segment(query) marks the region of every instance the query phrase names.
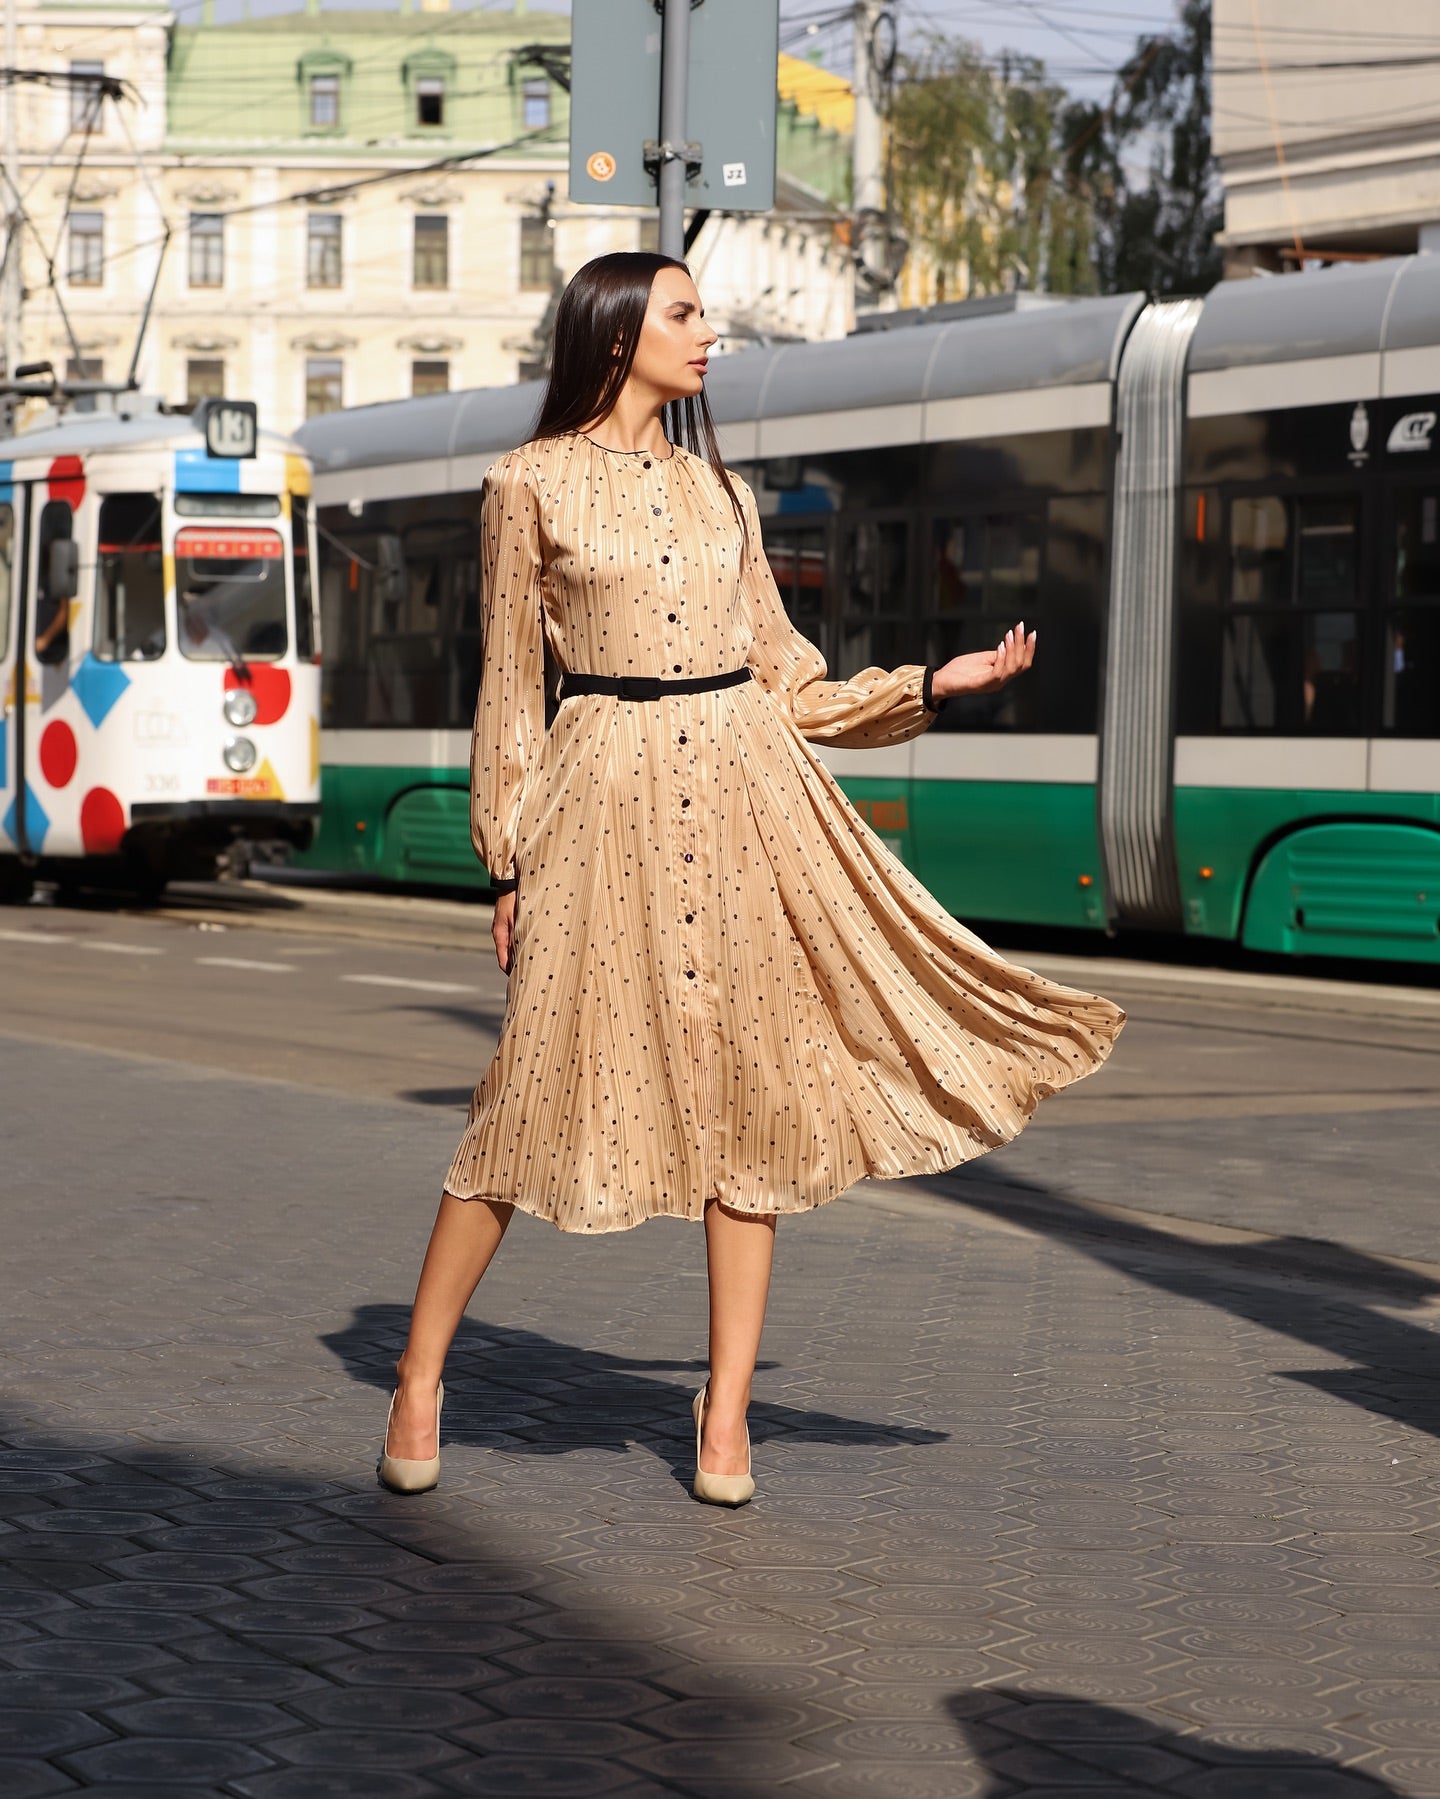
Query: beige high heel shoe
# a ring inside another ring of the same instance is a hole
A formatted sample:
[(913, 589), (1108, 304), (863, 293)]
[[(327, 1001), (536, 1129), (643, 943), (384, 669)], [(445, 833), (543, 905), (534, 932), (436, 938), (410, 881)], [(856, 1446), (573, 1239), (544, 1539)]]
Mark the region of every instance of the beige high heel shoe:
[(692, 1491), (695, 1498), (707, 1503), (735, 1507), (748, 1503), (755, 1491), (755, 1484), (750, 1471), (750, 1450), (747, 1426), (747, 1472), (743, 1475), (723, 1475), (707, 1473), (699, 1467), (705, 1409), (708, 1402), (708, 1382), (695, 1396), (691, 1409), (696, 1428), (696, 1470)]
[(436, 1404), (436, 1455), (427, 1459), (402, 1458), (391, 1456), (386, 1448), (395, 1399), (392, 1394), (381, 1455), (376, 1466), (377, 1476), (381, 1484), (395, 1492), (413, 1494), (433, 1490), (439, 1483), (441, 1461), (439, 1451), (440, 1421), (444, 1392), (443, 1381), (437, 1385)]

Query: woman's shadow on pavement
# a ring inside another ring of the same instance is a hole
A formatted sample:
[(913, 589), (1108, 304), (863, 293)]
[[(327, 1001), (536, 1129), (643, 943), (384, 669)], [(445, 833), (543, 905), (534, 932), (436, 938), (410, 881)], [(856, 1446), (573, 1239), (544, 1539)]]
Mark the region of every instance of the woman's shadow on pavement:
[[(1062, 1693), (991, 1686), (952, 1693), (945, 1706), (977, 1765), (1002, 1784), (994, 1790), (1048, 1794), (1075, 1791), (1078, 1799), (1126, 1799), (1132, 1795), (1185, 1794), (1191, 1799), (1383, 1799), (1400, 1791), (1374, 1774), (1342, 1766), (1323, 1755), (1296, 1748), (1243, 1746), (1237, 1739), (1246, 1734), (1265, 1735), (1264, 1729), (1246, 1726), (1225, 1743), (1217, 1736), (1168, 1728), (1154, 1716)], [(1277, 1738), (1290, 1734), (1273, 1725)]]
[[(697, 1361), (624, 1357), (555, 1340), (538, 1333), (464, 1318), (447, 1362), (442, 1442), (503, 1449), (511, 1454), (555, 1455), (588, 1448), (623, 1454), (638, 1445), (666, 1461), (677, 1481), (688, 1486), (693, 1473), (694, 1441), (691, 1400), (706, 1371)], [(754, 1401), (748, 1416), (754, 1445), (777, 1439), (853, 1446), (916, 1447), (948, 1440), (945, 1432)], [(391, 1304), (357, 1306), (348, 1325), (321, 1338), (353, 1378), (388, 1395), (409, 1324), (409, 1307)]]

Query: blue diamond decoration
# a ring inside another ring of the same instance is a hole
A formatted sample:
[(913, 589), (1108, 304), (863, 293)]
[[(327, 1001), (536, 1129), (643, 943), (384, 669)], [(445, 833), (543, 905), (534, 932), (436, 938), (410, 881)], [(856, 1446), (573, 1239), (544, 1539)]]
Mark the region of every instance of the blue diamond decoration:
[(114, 705), (131, 683), (130, 678), (118, 664), (101, 661), (88, 652), (72, 677), (70, 685), (93, 726), (98, 729)]
[(8, 747), (9, 727), (7, 718), (0, 716), (0, 789), (7, 787), (9, 783), (8, 772)]
[[(27, 781), (25, 785), (27, 848), (33, 853), (40, 853), (51, 822)], [(0, 826), (13, 843), (18, 844), (18, 805), (13, 798)]]

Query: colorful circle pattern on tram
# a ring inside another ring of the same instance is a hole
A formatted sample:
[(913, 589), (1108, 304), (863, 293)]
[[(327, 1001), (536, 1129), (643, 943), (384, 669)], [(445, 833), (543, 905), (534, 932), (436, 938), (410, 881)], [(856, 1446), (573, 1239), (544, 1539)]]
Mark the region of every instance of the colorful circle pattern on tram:
[(53, 720), (44, 730), (39, 743), (39, 758), (41, 773), (48, 784), (55, 789), (65, 789), (73, 777), (78, 761), (78, 746), (73, 729), (64, 720)]

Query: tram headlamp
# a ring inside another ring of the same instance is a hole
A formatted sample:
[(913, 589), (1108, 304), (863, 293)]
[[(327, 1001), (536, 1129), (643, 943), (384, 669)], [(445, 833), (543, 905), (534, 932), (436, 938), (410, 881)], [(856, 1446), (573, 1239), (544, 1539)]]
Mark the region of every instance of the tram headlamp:
[(252, 724), (257, 716), (257, 704), (254, 694), (247, 688), (242, 687), (227, 691), (223, 701), (223, 713), (226, 720), (231, 726), (242, 729)]
[(255, 765), (257, 758), (256, 746), (252, 740), (243, 736), (235, 736), (226, 741), (222, 753), (225, 764), (233, 773), (242, 774), (249, 772)]

